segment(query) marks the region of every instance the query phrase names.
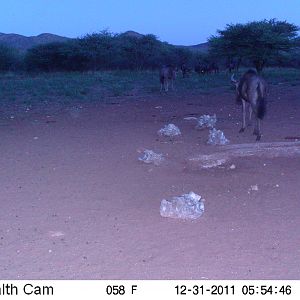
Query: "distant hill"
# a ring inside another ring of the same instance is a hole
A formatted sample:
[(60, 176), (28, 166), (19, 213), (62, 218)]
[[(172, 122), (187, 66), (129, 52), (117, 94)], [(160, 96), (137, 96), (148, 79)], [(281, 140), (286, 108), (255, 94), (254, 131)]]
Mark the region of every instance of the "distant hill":
[(207, 53), (209, 50), (209, 43), (207, 42), (199, 44), (196, 45), (186, 46), (180, 46), (178, 47), (186, 48), (194, 52)]
[(121, 36), (125, 36), (139, 38), (143, 37), (144, 35), (134, 31), (127, 31), (125, 32), (120, 34)]
[(4, 44), (11, 47), (15, 48), (23, 52), (32, 47), (39, 44), (44, 44), (54, 42), (64, 42), (70, 40), (70, 38), (60, 36), (48, 33), (44, 33), (37, 36), (33, 36), (27, 37), (22, 35), (16, 34), (8, 34), (0, 33), (0, 44)]
[[(29, 36), (29, 37), (17, 34), (8, 34), (0, 33), (0, 44), (4, 44), (11, 47), (15, 48), (23, 52), (36, 45), (49, 43), (54, 42), (64, 42), (72, 39), (69, 38), (49, 33), (45, 33), (35, 36)], [(189, 49), (194, 52), (199, 52), (206, 53), (209, 48), (208, 43), (197, 44), (199, 45), (185, 46), (177, 46), (180, 47)], [(144, 35), (134, 31), (133, 31), (127, 31), (119, 35), (140, 38)]]
[[(208, 42), (203, 43), (195, 45), (187, 46), (175, 45), (182, 48), (186, 48), (194, 52), (200, 52), (204, 53), (208, 52), (209, 48), (209, 46)], [(134, 31), (127, 31), (123, 33), (120, 35), (126, 36), (140, 38), (144, 35)]]

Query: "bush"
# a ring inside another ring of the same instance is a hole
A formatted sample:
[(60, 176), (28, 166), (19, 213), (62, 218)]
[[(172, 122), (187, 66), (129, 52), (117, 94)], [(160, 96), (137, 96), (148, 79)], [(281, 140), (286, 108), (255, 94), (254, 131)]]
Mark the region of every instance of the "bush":
[(164, 64), (180, 65), (187, 62), (192, 61), (193, 53), (187, 49), (184, 49), (167, 44), (160, 41), (153, 35), (133, 36), (129, 36), (122, 34), (118, 35), (105, 31), (99, 33), (89, 34), (83, 37), (70, 42), (39, 45), (29, 49), (25, 57), (25, 66), (28, 71), (43, 71), (47, 72), (56, 71), (77, 71), (92, 70), (123, 69), (140, 70), (155, 69)]
[(13, 48), (3, 45), (0, 44), (0, 71), (7, 71), (16, 70), (20, 60), (18, 54), (17, 50)]
[(55, 71), (82, 71), (88, 69), (89, 58), (87, 53), (79, 46), (77, 42), (68, 42), (64, 43), (60, 42), (59, 43), (55, 42), (57, 43), (52, 43), (41, 45), (36, 46), (28, 50), (25, 59), (25, 66), (27, 71), (42, 71), (46, 72)]

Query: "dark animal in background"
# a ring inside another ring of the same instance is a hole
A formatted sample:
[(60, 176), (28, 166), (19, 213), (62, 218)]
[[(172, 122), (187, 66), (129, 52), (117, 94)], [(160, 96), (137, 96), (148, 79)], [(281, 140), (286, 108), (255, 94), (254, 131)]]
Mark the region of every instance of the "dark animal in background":
[(182, 64), (181, 66), (181, 70), (183, 78), (185, 78), (189, 76), (191, 74), (192, 70), (192, 69), (186, 66), (186, 64)]
[(200, 75), (202, 74), (203, 75), (207, 74), (208, 70), (208, 67), (205, 65), (198, 64), (194, 67), (196, 68), (194, 69), (196, 73), (198, 73)]
[(194, 71), (200, 75), (201, 74), (200, 70), (200, 66), (198, 63), (196, 66), (195, 64)]
[(228, 71), (228, 73), (237, 72), (238, 72), (241, 62), (241, 59), (238, 59), (234, 61), (229, 61), (226, 66), (226, 68)]
[(219, 69), (218, 65), (214, 62), (212, 62), (208, 67), (208, 73), (212, 73), (216, 74), (219, 73)]
[(266, 102), (267, 84), (265, 80), (260, 76), (259, 76), (255, 70), (250, 69), (242, 76), (240, 80), (234, 79), (234, 73), (231, 77), (231, 81), (235, 84), (236, 88), (236, 102), (242, 104), (243, 119), (242, 128), (241, 127), (240, 132), (244, 131), (246, 127), (246, 103), (249, 107), (249, 120), (251, 123), (252, 113), (253, 111), (255, 115), (256, 122), (253, 134), (257, 136), (256, 140), (259, 141), (261, 138), (261, 126), (260, 122), (263, 118), (266, 112)]
[(195, 72), (199, 74), (199, 75), (201, 74), (203, 75), (210, 74), (214, 73), (215, 74), (219, 72), (219, 68), (217, 64), (213, 62), (214, 63), (206, 64), (199, 64), (195, 66)]
[(169, 87), (169, 83), (171, 83), (172, 90), (174, 90), (174, 81), (176, 77), (176, 68), (170, 65), (166, 65), (168, 66), (163, 66), (160, 70), (159, 75), (161, 87), (160, 90), (161, 92), (163, 89), (167, 92)]
[(229, 73), (232, 73), (235, 69), (235, 64), (233, 62), (229, 62), (231, 63), (228, 63), (227, 68)]

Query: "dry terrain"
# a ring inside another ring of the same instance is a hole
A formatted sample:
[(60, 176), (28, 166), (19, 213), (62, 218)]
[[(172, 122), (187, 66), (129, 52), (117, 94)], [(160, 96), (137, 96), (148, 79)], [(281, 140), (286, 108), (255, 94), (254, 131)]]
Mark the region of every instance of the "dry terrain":
[[(110, 101), (72, 104), (63, 109), (33, 110), (9, 118), (1, 116), (0, 169), (1, 208), (0, 213), (0, 279), (300, 279), (300, 184), (300, 157), (266, 158), (262, 157), (236, 158), (229, 164), (209, 169), (192, 168), (187, 162), (188, 158), (204, 153), (213, 153), (219, 147), (206, 145), (208, 130), (195, 130), (195, 121), (185, 121), (183, 117), (217, 113), (217, 128), (223, 131), (232, 144), (256, 143), (250, 127), (243, 133), (238, 133), (241, 123), (241, 107), (235, 105), (233, 91), (216, 89), (208, 93), (178, 94), (174, 92), (143, 96), (111, 97)], [(268, 112), (264, 122), (262, 142), (291, 142), (300, 136), (300, 87), (284, 84), (271, 86), (268, 101)], [(160, 201), (191, 191), (200, 194), (205, 200), (205, 212), (197, 221), (186, 221), (161, 217), (159, 211)], [(151, 149), (166, 155), (166, 163), (156, 166), (137, 161), (143, 149)], [(171, 141), (158, 136), (157, 132), (164, 124), (174, 123), (182, 130), (182, 136)]]

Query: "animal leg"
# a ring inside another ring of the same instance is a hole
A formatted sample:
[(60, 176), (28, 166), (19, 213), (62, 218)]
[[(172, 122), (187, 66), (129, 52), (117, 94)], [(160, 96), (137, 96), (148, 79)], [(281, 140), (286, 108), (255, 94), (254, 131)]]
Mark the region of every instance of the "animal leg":
[(260, 121), (257, 117), (257, 125), (256, 132), (257, 138), (256, 136), (256, 141), (259, 141), (261, 138), (261, 130), (260, 126), (261, 128), (260, 123)]
[(248, 126), (251, 126), (252, 122), (252, 116), (253, 110), (251, 105), (250, 103), (249, 110), (249, 121)]
[(253, 135), (256, 135), (257, 136), (256, 140), (259, 141), (261, 137), (260, 126), (260, 121), (256, 116), (256, 120), (255, 129), (254, 127)]
[(242, 99), (242, 106), (243, 122), (242, 127), (239, 132), (241, 133), (242, 131), (243, 133), (246, 127), (246, 104), (245, 100)]

